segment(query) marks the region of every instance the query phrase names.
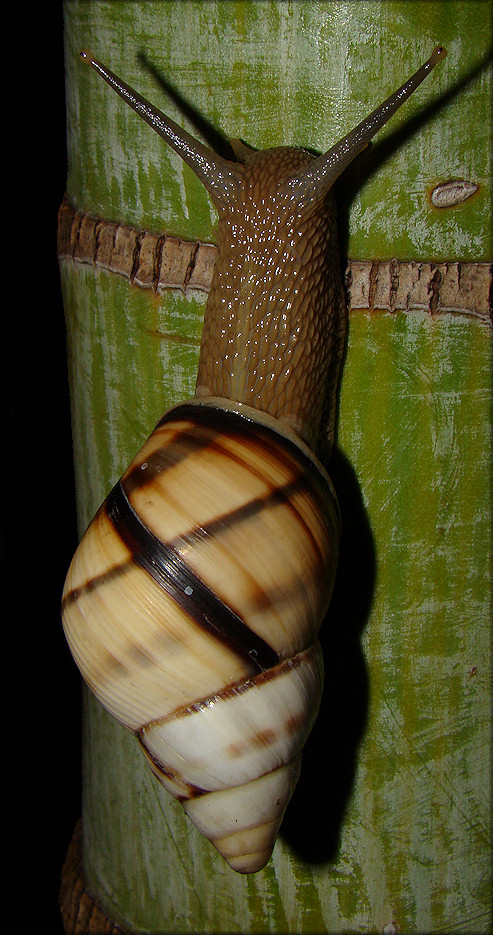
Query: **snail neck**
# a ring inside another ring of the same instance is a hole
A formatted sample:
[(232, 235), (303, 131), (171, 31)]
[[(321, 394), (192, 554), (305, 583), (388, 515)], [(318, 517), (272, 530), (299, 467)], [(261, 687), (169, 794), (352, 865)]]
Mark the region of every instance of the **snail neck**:
[(196, 389), (196, 397), (213, 396), (236, 401), (275, 416), (293, 429), (316, 450), (322, 418), (332, 435), (334, 422), (334, 393), (342, 350), (345, 316), (341, 275), (338, 255), (335, 210), (330, 194), (300, 211), (292, 194), (282, 183), (314, 157), (301, 150), (282, 148), (248, 155), (237, 199), (219, 214), (218, 253), (205, 316)]

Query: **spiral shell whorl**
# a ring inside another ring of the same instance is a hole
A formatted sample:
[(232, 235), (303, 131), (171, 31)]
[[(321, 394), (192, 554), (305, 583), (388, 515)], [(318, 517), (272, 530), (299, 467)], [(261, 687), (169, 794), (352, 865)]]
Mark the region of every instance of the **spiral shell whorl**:
[(68, 573), (63, 600), (63, 622), (70, 648), (86, 681), (104, 705), (124, 725), (136, 732), (155, 775), (183, 804), (189, 816), (236, 870), (250, 873), (266, 864), (299, 771), (299, 756), (319, 708), (323, 677), (321, 651), (316, 635), (330, 601), (337, 560), (340, 515), (328, 475), (307, 447), (272, 417), (228, 401), (202, 400), (180, 405), (165, 415), (105, 502), (82, 539)]
[(185, 810), (202, 833), (209, 838), (229, 864), (242, 873), (260, 869), (270, 856), (284, 811), (298, 778), (301, 759), (299, 754), (311, 730), (319, 708), (323, 681), (323, 665), (320, 644), (316, 641), (307, 650), (252, 679), (234, 686), (210, 698), (201, 700), (169, 717), (145, 726), (139, 733), (140, 742), (154, 773), (164, 786), (183, 803)]

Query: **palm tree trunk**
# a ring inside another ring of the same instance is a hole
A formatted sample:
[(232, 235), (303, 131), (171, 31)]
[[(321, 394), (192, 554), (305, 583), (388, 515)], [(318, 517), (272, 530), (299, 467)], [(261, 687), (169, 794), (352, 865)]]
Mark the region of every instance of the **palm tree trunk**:
[[(197, 113), (216, 129), (261, 148), (284, 143), (326, 149), (405, 79), (440, 41), (450, 52), (444, 65), (393, 121), (339, 187), (341, 242), (351, 299), (349, 339), (340, 396), (338, 445), (330, 471), (340, 499), (343, 523), (341, 564), (332, 609), (322, 633), (327, 678), (321, 712), (305, 751), (303, 772), (269, 865), (253, 877), (237, 875), (225, 865), (152, 776), (132, 736), (111, 719), (88, 692), (85, 697), (81, 878), (76, 837), (65, 874), (61, 905), (66, 932), (84, 931), (201, 932), (486, 931), (489, 905), (489, 703), (490, 665), (489, 610), (491, 493), (487, 473), (490, 450), (491, 360), (490, 288), (487, 84), (481, 61), (488, 44), (485, 3), (433, 2), (195, 2), (70, 2), (65, 7), (69, 174), (58, 247), (67, 330), (79, 526), (81, 532), (166, 408), (193, 394), (208, 275), (215, 249), (204, 249), (204, 281), (184, 283), (174, 268), (157, 281), (148, 257), (135, 278), (135, 246), (147, 231), (149, 251), (165, 233), (176, 238), (178, 262), (187, 270), (186, 243), (214, 243), (215, 216), (207, 196), (191, 172), (79, 59), (79, 50), (87, 46), (108, 66), (197, 136)], [(447, 209), (433, 206), (430, 194), (439, 184), (459, 176), (479, 186), (470, 198)]]

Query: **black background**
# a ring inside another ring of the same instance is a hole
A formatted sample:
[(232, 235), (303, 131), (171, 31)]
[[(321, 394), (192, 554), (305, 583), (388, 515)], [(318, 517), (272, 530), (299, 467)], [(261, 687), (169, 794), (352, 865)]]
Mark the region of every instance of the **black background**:
[(2, 654), (3, 686), (3, 735), (2, 786), (4, 811), (4, 857), (2, 929), (7, 932), (62, 932), (58, 901), (61, 867), (80, 809), (81, 760), (80, 751), (80, 681), (62, 636), (59, 607), (64, 578), (77, 538), (64, 322), (56, 250), (57, 211), (65, 189), (66, 155), (62, 2), (11, 7), (3, 20), (3, 66), (2, 145), (4, 157), (2, 358), (3, 398), (3, 501), (1, 513), (1, 543), (4, 650)]

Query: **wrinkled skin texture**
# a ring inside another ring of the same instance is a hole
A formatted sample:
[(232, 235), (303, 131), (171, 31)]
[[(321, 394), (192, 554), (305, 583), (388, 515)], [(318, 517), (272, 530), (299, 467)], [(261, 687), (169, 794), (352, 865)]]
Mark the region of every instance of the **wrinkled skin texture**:
[(302, 210), (285, 182), (315, 157), (300, 149), (280, 148), (261, 152), (242, 152), (241, 180), (235, 199), (219, 211), (218, 254), (205, 317), (197, 381), (197, 395), (222, 397), (239, 401), (268, 413), (289, 424), (313, 447), (317, 449), (322, 414), (327, 407), (329, 438), (333, 432), (335, 390), (345, 335), (345, 311), (338, 251), (335, 205), (331, 193), (316, 198)]

